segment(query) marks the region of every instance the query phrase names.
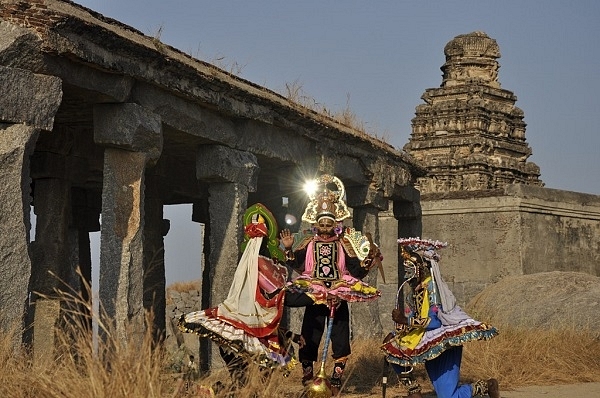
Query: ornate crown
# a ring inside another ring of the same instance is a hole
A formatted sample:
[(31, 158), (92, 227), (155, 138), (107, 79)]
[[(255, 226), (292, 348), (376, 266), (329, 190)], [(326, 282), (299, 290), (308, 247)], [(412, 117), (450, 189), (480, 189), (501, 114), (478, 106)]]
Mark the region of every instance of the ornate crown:
[(396, 241), (401, 245), (407, 247), (412, 251), (427, 250), (432, 249), (434, 250), (444, 248), (448, 246), (448, 242), (443, 242), (436, 240), (424, 239), (417, 237), (411, 237), (407, 238), (401, 238)]
[[(341, 221), (351, 216), (347, 206), (344, 201), (345, 193), (344, 185), (340, 179), (332, 175), (324, 174), (319, 177), (315, 182), (317, 186), (314, 192), (309, 193), (309, 201), (301, 220), (312, 223), (316, 223), (320, 218), (327, 217), (337, 221)], [(337, 189), (331, 189), (333, 184)]]

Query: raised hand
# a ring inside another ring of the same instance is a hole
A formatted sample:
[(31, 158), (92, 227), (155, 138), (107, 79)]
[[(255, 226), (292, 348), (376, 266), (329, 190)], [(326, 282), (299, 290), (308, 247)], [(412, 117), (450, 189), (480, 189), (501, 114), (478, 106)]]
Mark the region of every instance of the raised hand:
[(280, 238), (281, 242), (285, 248), (286, 250), (291, 249), (294, 241), (294, 237), (289, 229), (283, 229), (280, 233)]

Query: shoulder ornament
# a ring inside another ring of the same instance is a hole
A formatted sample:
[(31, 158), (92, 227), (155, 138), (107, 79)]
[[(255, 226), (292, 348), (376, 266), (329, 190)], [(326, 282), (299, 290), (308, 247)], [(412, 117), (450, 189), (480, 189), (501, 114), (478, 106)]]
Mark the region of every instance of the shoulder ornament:
[(352, 248), (353, 253), (348, 253), (353, 257), (358, 257), (362, 261), (368, 256), (371, 248), (371, 244), (368, 238), (359, 231), (349, 227), (345, 229), (342, 241), (346, 249)]

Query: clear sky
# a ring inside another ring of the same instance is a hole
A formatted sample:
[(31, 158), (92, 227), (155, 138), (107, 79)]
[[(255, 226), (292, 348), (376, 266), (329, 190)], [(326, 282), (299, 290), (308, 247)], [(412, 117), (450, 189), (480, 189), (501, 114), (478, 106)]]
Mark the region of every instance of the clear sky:
[(481, 30), (497, 41), (501, 51), (499, 78), (502, 88), (512, 91), (517, 97), (517, 105), (525, 112), (526, 139), (534, 153), (528, 160), (538, 164), (546, 187), (600, 195), (600, 129), (597, 123), (600, 103), (600, 1), (529, 0), (450, 0), (408, 1), (304, 0), (300, 1), (250, 0), (75, 0), (80, 4), (135, 28), (197, 58), (219, 65), (245, 79), (284, 94), (286, 83), (300, 86), (305, 95), (333, 111), (340, 111), (348, 107), (367, 128), (400, 149), (408, 142), (416, 106), (422, 103), (421, 96), (426, 89), (439, 87), (441, 83), (441, 67), (445, 61), (443, 48), (454, 36)]

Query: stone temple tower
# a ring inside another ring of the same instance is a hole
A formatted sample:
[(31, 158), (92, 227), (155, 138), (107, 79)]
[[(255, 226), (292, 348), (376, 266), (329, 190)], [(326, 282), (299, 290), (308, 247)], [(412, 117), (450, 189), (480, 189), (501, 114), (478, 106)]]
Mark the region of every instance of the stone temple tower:
[(454, 37), (444, 48), (446, 61), (442, 67), (443, 77), (441, 87), (427, 89), (421, 98), (426, 102), (416, 107), (416, 114), (412, 121), (412, 134), (404, 149), (428, 170), (428, 176), (419, 178), (417, 185), (422, 194), (502, 189), (505, 185), (516, 183), (541, 186), (539, 166), (526, 160), (532, 152), (525, 139), (524, 111), (514, 105), (517, 99), (513, 92), (501, 88), (498, 78), (500, 52), (497, 42), (482, 32), (473, 32)]

